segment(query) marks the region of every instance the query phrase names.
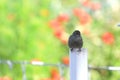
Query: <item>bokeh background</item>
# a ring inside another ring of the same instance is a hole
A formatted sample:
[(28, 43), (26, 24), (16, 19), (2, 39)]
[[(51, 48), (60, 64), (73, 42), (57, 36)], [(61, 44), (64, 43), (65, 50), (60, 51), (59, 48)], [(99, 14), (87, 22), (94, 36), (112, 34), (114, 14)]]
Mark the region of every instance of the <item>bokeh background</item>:
[[(120, 19), (120, 1), (118, 0), (0, 0), (0, 60), (24, 61), (42, 61), (46, 63), (58, 64), (58, 63), (62, 64), (69, 65), (69, 49), (67, 45), (68, 38), (71, 33), (76, 29), (80, 30), (83, 38), (84, 44), (84, 48), (88, 48), (88, 57), (89, 65), (96, 66), (120, 66), (120, 26), (119, 28), (120, 24), (119, 25)], [(57, 68), (56, 67), (44, 66), (46, 67), (40, 66), (26, 65), (26, 72), (27, 80), (60, 80), (60, 74)], [(12, 64), (12, 69), (6, 64), (0, 64), (0, 80), (22, 80), (22, 76), (21, 65), (19, 64)], [(120, 72), (118, 71), (117, 71), (95, 70), (97, 71), (91, 71), (91, 80), (120, 80)], [(69, 80), (69, 71), (67, 66), (64, 70), (65, 74), (63, 74), (64, 76), (64, 80)]]

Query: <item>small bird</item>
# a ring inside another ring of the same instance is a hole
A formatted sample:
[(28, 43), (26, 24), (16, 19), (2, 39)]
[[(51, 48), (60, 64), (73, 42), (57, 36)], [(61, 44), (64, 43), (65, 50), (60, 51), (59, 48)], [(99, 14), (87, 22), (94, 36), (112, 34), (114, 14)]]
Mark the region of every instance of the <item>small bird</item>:
[(68, 45), (72, 52), (73, 50), (74, 49), (78, 49), (80, 52), (83, 45), (83, 42), (80, 31), (79, 30), (75, 30), (72, 34), (72, 36), (71, 34), (68, 41)]

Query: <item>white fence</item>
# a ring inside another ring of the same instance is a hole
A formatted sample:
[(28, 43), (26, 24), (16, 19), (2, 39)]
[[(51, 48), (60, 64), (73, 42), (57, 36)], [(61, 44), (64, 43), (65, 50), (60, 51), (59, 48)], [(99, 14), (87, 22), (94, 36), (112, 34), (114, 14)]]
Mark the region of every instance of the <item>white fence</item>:
[[(64, 68), (68, 68), (70, 67), (63, 64), (57, 63), (59, 64), (44, 63), (46, 62), (34, 61), (31, 62), (27, 61), (18, 61), (4, 60), (0, 60), (0, 65), (5, 64), (7, 64), (11, 70), (13, 68), (11, 67), (15, 64), (20, 64), (21, 65), (22, 73), (23, 75), (22, 80), (27, 80), (26, 71), (26, 65), (40, 66), (44, 66), (42, 67), (46, 66), (50, 66), (57, 67), (59, 70), (59, 74), (60, 72), (61, 77), (65, 77), (63, 76), (64, 72), (63, 68), (66, 67)], [(105, 70), (116, 71), (120, 71), (120, 67), (106, 66), (100, 67), (88, 66), (88, 70), (89, 72), (88, 73), (90, 74), (91, 70)], [(90, 80), (90, 75), (89, 75), (88, 79), (89, 77), (89, 80)], [(1, 69), (0, 68), (0, 70), (1, 70)], [(62, 80), (62, 79), (61, 78), (61, 80)]]

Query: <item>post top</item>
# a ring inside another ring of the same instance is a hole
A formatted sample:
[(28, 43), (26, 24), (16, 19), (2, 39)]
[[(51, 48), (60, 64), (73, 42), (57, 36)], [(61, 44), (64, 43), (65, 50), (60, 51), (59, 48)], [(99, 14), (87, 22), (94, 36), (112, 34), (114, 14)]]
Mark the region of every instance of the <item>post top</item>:
[(70, 53), (76, 54), (87, 53), (87, 49), (85, 48), (81, 48), (81, 50), (77, 49), (79, 48), (75, 48), (71, 51), (70, 49)]

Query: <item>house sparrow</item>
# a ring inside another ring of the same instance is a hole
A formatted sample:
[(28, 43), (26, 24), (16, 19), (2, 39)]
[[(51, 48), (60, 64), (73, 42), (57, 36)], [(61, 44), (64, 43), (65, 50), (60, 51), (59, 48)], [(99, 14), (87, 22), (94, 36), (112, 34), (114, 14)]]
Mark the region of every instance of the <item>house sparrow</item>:
[(80, 31), (79, 30), (75, 30), (72, 34), (72, 36), (71, 34), (68, 41), (68, 45), (72, 52), (73, 50), (74, 49), (78, 49), (80, 52), (83, 45), (83, 42)]

